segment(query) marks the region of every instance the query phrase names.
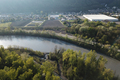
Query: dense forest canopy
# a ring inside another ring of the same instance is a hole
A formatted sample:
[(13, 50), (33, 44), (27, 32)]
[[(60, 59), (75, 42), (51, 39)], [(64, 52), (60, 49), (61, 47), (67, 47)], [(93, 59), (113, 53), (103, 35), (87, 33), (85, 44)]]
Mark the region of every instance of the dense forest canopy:
[(69, 11), (67, 12), (74, 11), (82, 11), (90, 9), (101, 8), (105, 7), (104, 6), (104, 4), (109, 4), (107, 5), (111, 7), (114, 6), (120, 7), (119, 2), (120, 4), (120, 0), (1, 0), (0, 3), (0, 12), (3, 13), (11, 13), (26, 12), (34, 12), (38, 11), (53, 12), (65, 12)]

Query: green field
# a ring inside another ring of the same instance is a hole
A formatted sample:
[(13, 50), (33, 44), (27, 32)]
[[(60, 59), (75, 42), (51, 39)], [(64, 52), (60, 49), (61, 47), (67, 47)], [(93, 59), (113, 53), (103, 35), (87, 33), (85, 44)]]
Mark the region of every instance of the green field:
[(6, 22), (8, 23), (0, 23), (0, 27), (9, 27), (11, 24), (11, 22)]
[(69, 22), (74, 22), (74, 20), (66, 20)]

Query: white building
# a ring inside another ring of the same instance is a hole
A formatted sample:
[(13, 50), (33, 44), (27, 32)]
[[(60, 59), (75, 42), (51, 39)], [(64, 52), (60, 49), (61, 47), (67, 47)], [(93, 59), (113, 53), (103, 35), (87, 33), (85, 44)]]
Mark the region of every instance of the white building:
[(113, 22), (115, 22), (119, 20), (116, 18), (105, 15), (101, 14), (97, 14), (99, 15), (83, 15), (83, 17), (84, 17), (91, 21), (102, 21), (107, 20)]
[(59, 20), (59, 15), (49, 15), (48, 18), (48, 20), (52, 20), (50, 19), (55, 20)]

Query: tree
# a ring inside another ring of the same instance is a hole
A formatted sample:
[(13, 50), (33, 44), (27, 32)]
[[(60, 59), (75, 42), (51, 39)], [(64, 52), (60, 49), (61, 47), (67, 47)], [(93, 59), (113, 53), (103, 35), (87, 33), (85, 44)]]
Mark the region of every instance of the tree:
[(107, 41), (107, 35), (103, 35), (101, 39), (103, 44), (104, 43)]
[(42, 70), (43, 68), (43, 73), (45, 73), (45, 75), (48, 71), (52, 74), (55, 68), (54, 65), (53, 65), (48, 61), (47, 61), (42, 64), (44, 65), (41, 65)]
[(61, 80), (59, 76), (56, 76), (52, 75), (52, 80)]
[(0, 70), (0, 80), (6, 80), (8, 77), (5, 70)]
[(18, 75), (15, 69), (10, 69), (7, 73), (7, 74), (10, 79), (11, 80), (16, 80)]
[[(83, 79), (88, 80), (104, 80), (109, 79), (107, 80), (112, 80), (114, 75), (113, 76), (113, 72), (110, 70), (105, 68), (105, 63), (107, 62), (106, 59), (105, 59), (101, 56), (97, 59), (96, 60), (97, 55), (96, 57), (96, 53), (95, 51), (91, 51), (86, 54), (86, 53), (81, 54), (81, 52), (77, 52), (69, 49), (62, 54), (63, 55), (62, 58), (63, 71), (65, 76), (67, 76), (68, 79), (71, 80), (81, 80), (79, 79), (85, 80)], [(104, 74), (106, 75), (103, 75)]]
[[(19, 56), (17, 53), (9, 51), (9, 49), (7, 49), (7, 50), (2, 47), (0, 49), (0, 80), (33, 80), (31, 79), (36, 80), (46, 80), (44, 79), (49, 80), (60, 80), (60, 78), (59, 77), (54, 75), (53, 71), (56, 69), (57, 71), (57, 65), (55, 64), (51, 64), (51, 63), (47, 61), (43, 63), (44, 64), (40, 66), (40, 65), (34, 63), (33, 58), (31, 57), (27, 57), (26, 59), (22, 59), (23, 56)], [(36, 54), (40, 54), (42, 52), (36, 52)], [(14, 50), (13, 48), (12, 50)], [(26, 49), (25, 51), (27, 51)], [(23, 53), (22, 51), (21, 53)]]
[(38, 73), (34, 75), (33, 80), (41, 80), (41, 75), (42, 74)]
[(31, 80), (32, 78), (32, 74), (33, 74), (31, 69), (28, 69), (28, 71), (26, 71), (22, 74), (19, 76), (19, 80)]
[(52, 80), (52, 77), (51, 72), (47, 71), (46, 74), (45, 80)]

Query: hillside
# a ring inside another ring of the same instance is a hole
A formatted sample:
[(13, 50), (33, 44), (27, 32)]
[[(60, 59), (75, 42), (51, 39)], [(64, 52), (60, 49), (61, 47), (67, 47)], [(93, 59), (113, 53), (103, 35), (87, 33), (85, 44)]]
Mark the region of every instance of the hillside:
[(16, 0), (1, 0), (0, 5), (0, 12), (3, 13), (7, 13), (22, 12), (34, 12), (38, 11), (53, 12), (51, 11), (56, 12), (56, 11), (58, 12), (62, 12), (75, 11), (79, 11), (83, 10), (82, 11), (90, 9), (99, 8), (103, 8), (104, 6), (104, 4), (108, 4), (108, 6), (116, 6), (120, 7), (119, 2), (120, 4), (120, 0), (18, 0), (20, 1)]

